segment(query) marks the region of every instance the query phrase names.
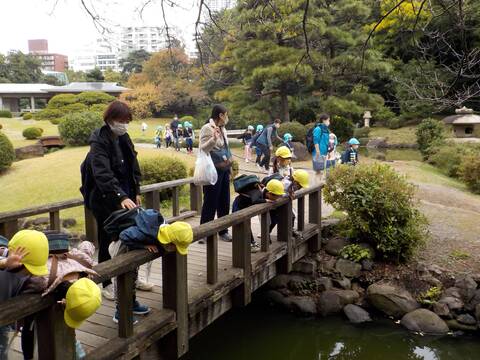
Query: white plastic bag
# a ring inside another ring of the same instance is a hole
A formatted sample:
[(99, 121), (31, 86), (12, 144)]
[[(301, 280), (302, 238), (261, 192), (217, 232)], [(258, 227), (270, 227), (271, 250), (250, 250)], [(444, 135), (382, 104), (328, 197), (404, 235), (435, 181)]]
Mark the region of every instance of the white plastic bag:
[(203, 151), (199, 150), (196, 161), (194, 173), (194, 183), (197, 185), (215, 185), (218, 179), (218, 175), (215, 167), (211, 158), (211, 156)]

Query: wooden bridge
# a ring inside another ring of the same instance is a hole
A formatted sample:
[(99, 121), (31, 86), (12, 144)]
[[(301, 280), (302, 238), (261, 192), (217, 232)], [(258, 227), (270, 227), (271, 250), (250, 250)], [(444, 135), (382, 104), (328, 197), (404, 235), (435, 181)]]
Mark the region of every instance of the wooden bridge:
[[(194, 230), (194, 241), (187, 256), (165, 251), (156, 255), (143, 250), (132, 251), (97, 265), (95, 269), (99, 276), (92, 280), (98, 283), (117, 276), (117, 293), (120, 315), (118, 326), (111, 320), (116, 307), (113, 302), (105, 300), (97, 312), (76, 331), (76, 337), (87, 350), (87, 359), (122, 359), (143, 358), (176, 359), (189, 351), (189, 340), (233, 307), (245, 306), (250, 302), (252, 293), (277, 274), (290, 272), (293, 264), (311, 251), (319, 251), (321, 243), (321, 184), (295, 192), (295, 201), (285, 198), (273, 203), (257, 205), (199, 226), (199, 213), (201, 209), (201, 187), (196, 186), (190, 178), (145, 186), (141, 188), (147, 202), (144, 207), (159, 209), (160, 201), (160, 191), (169, 189), (173, 195), (171, 221), (182, 219), (191, 223)], [(6, 325), (29, 316), (35, 317), (38, 340), (38, 360), (75, 359), (74, 332), (64, 324), (62, 305), (56, 304), (52, 295), (41, 297), (38, 293), (20, 296), (2, 303), (0, 310), (0, 326)], [(45, 213), (50, 213), (50, 228), (60, 230), (60, 210), (84, 205), (81, 199), (72, 200), (9, 213), (0, 213), (0, 233), (9, 237), (18, 230), (18, 219)], [(151, 281), (156, 285), (153, 292), (136, 291), (139, 301), (150, 306), (153, 311), (148, 315), (139, 317), (139, 323), (134, 326), (132, 322), (132, 291), (135, 269), (139, 266), (153, 260)], [(95, 221), (91, 213), (85, 209), (85, 220), (87, 239), (96, 242)], [(179, 196), (181, 188), (190, 187), (190, 210), (180, 213)], [(279, 218), (276, 235), (269, 236), (269, 210), (278, 208)], [(250, 250), (250, 230), (255, 235), (260, 234), (261, 252), (252, 254)], [(217, 232), (230, 227), (233, 238), (232, 244), (217, 240)], [(20, 340), (16, 339), (10, 352), (11, 359), (21, 358)], [(297, 217), (296, 229), (302, 236), (293, 238), (292, 209), (296, 209)], [(199, 239), (206, 239), (206, 244), (198, 244)]]

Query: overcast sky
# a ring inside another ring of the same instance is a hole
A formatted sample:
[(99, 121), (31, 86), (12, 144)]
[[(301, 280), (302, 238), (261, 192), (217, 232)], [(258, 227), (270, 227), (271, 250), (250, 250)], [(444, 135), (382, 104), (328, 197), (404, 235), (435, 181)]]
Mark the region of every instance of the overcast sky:
[[(54, 5), (57, 0), (0, 0), (0, 13), (2, 17), (0, 24), (0, 53), (5, 53), (12, 50), (28, 51), (27, 39), (48, 39), (50, 52), (72, 55), (84, 45), (90, 43), (101, 36), (90, 18), (82, 7), (80, 0), (59, 0), (54, 9)], [(111, 23), (110, 28), (115, 28), (115, 25), (129, 26), (133, 25), (164, 26), (161, 10), (160, 1), (147, 7), (144, 12), (143, 21), (135, 10), (145, 0), (84, 0), (90, 7), (93, 3), (97, 12)], [(193, 36), (194, 32), (194, 25), (198, 11), (197, 0), (181, 0), (183, 9), (166, 7), (167, 21), (170, 26), (174, 26), (182, 31), (181, 35), (189, 50), (194, 50)]]

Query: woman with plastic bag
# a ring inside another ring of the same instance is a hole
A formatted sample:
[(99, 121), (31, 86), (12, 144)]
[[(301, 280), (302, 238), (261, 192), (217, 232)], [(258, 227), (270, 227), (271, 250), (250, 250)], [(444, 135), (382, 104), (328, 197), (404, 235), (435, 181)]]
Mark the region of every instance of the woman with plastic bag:
[[(213, 220), (216, 214), (218, 218), (229, 214), (230, 202), (230, 179), (232, 162), (232, 155), (229, 146), (225, 126), (228, 122), (228, 112), (225, 106), (221, 105), (214, 105), (212, 111), (211, 118), (202, 128), (200, 132), (199, 149), (199, 157), (197, 160), (194, 177), (199, 175), (201, 166), (205, 168), (205, 174), (209, 174), (206, 178), (206, 184), (203, 188), (204, 198), (200, 223), (202, 224)], [(228, 230), (224, 230), (219, 233), (220, 238), (225, 241), (231, 241), (231, 237), (228, 233)], [(215, 183), (207, 179), (214, 180), (212, 164), (215, 169), (217, 178)]]

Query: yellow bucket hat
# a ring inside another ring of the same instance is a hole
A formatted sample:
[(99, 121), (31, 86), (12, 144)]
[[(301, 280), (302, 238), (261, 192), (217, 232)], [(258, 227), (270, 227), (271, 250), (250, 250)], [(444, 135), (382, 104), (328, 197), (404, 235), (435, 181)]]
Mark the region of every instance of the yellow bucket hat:
[(274, 195), (281, 196), (285, 195), (285, 191), (284, 186), (282, 182), (276, 179), (273, 179), (268, 182), (266, 187), (267, 191), (274, 194)]
[(295, 181), (299, 183), (302, 188), (308, 188), (309, 186), (309, 175), (307, 171), (300, 169), (293, 171), (293, 178)]
[(191, 225), (185, 222), (178, 221), (172, 224), (165, 225), (160, 227), (158, 234), (158, 239), (160, 243), (165, 245), (172, 243), (176, 246), (177, 251), (182, 255), (186, 255), (188, 252), (188, 246), (192, 243), (193, 237), (193, 233)]
[(275, 153), (276, 156), (285, 159), (287, 159), (292, 157), (292, 154), (289, 148), (285, 146), (282, 146), (278, 148)]
[(19, 247), (25, 248), (28, 254), (24, 256), (21, 262), (30, 273), (36, 276), (44, 276), (48, 274), (47, 262), (49, 253), (49, 249), (47, 237), (41, 232), (34, 230), (21, 230), (15, 234), (8, 244), (9, 251), (12, 251)]
[(87, 278), (81, 278), (71, 285), (66, 294), (66, 307), (64, 313), (64, 319), (66, 324), (70, 327), (75, 329), (81, 326), (83, 322), (96, 312), (96, 310), (100, 307), (102, 302), (101, 297), (101, 292), (97, 284), (96, 284), (91, 280)]

